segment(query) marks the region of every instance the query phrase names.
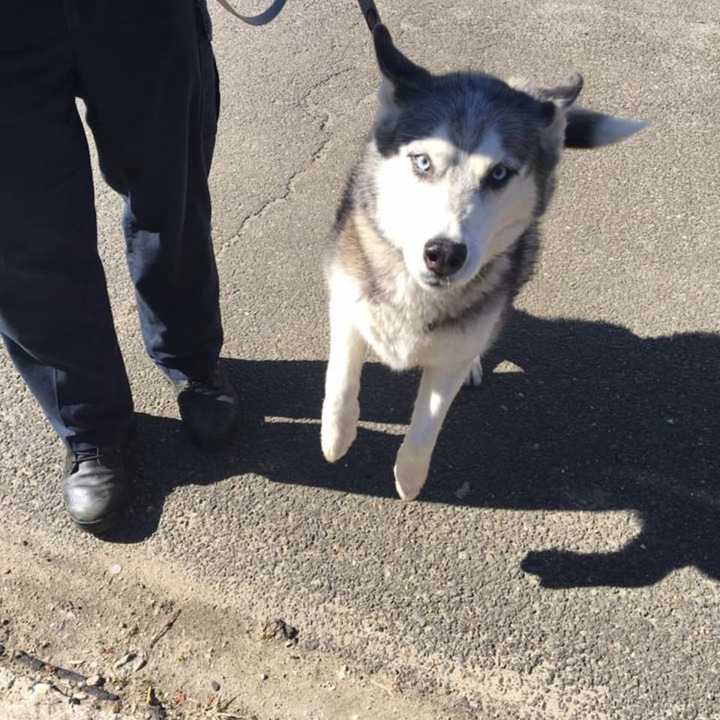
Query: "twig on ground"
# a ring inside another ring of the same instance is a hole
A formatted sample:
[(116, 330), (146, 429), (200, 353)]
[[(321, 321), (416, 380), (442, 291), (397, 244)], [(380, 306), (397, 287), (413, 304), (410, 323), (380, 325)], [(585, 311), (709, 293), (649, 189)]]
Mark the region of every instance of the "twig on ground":
[(153, 637), (150, 641), (148, 648), (152, 650), (157, 643), (160, 639), (162, 639), (173, 626), (181, 613), (181, 611), (179, 608), (173, 615), (157, 633)]
[(36, 672), (46, 672), (61, 680), (69, 683), (81, 689), (90, 696), (98, 700), (112, 702), (118, 701), (120, 697), (109, 692), (100, 687), (94, 687), (87, 684), (88, 678), (76, 672), (65, 669), (45, 662), (22, 651), (17, 650), (14, 655), (14, 660)]

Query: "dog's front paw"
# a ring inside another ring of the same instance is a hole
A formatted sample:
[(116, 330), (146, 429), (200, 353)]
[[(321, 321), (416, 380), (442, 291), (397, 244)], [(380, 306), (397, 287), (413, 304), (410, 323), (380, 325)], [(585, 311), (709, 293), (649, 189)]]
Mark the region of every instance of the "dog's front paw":
[(347, 452), (355, 440), (357, 433), (357, 425), (359, 418), (359, 404), (357, 400), (347, 402), (339, 406), (326, 399), (323, 405), (321, 432), (321, 443), (323, 455), (328, 462), (333, 463), (342, 458)]
[(396, 489), (401, 499), (405, 501), (411, 501), (417, 498), (425, 484), (427, 477), (432, 453), (404, 442), (398, 452), (394, 469), (394, 473), (396, 484)]
[(468, 376), (464, 384), (470, 387), (478, 387), (482, 384), (483, 376), (483, 370), (481, 358), (479, 356), (474, 359)]

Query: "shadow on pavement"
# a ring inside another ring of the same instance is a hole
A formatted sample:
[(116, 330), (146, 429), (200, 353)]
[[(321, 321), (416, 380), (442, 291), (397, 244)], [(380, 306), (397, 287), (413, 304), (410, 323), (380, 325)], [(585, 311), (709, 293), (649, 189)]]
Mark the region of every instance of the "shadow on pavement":
[[(527, 510), (588, 511), (634, 510), (643, 524), (639, 535), (617, 552), (581, 554), (553, 549), (529, 553), (521, 565), (526, 572), (538, 575), (544, 587), (560, 588), (605, 585), (635, 587), (656, 583), (677, 567), (692, 566), (720, 581), (720, 336), (697, 333), (644, 339), (617, 325), (568, 319), (548, 320), (515, 311), (499, 344), (485, 363), (485, 382), (481, 389), (464, 389), (452, 409), (435, 452), (430, 479), (421, 501), (475, 507)], [(143, 439), (139, 472), (140, 488), (128, 529), (110, 540), (136, 543), (155, 533), (165, 498), (179, 485), (208, 485), (249, 472), (278, 482), (393, 499), (392, 464), (400, 437), (362, 428), (348, 457), (335, 466), (326, 465), (319, 450), (319, 424), (325, 363), (317, 361), (225, 361), (244, 398), (245, 415), (236, 443), (224, 455), (202, 455), (184, 440), (179, 421), (139, 415), (139, 434)], [(403, 424), (409, 417), (417, 379), (415, 374), (395, 375), (377, 363), (365, 365), (361, 403), (363, 421)], [(470, 489), (461, 501), (455, 492), (467, 482)]]

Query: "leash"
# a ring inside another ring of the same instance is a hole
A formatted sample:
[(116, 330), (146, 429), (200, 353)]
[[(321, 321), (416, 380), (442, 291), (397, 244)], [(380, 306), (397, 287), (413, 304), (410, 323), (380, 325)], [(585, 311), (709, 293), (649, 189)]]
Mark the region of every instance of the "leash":
[[(229, 13), (246, 24), (257, 27), (265, 25), (271, 22), (278, 16), (286, 4), (287, 0), (275, 0), (267, 10), (255, 16), (246, 16), (237, 12), (227, 0), (218, 0), (218, 3)], [(361, 12), (371, 33), (372, 33), (377, 25), (381, 22), (379, 13), (374, 0), (358, 0), (358, 4)]]
[(275, 0), (267, 10), (255, 16), (246, 16), (238, 13), (227, 0), (218, 0), (219, 4), (228, 12), (246, 24), (257, 27), (265, 25), (273, 21), (282, 10), (285, 5), (287, 0)]

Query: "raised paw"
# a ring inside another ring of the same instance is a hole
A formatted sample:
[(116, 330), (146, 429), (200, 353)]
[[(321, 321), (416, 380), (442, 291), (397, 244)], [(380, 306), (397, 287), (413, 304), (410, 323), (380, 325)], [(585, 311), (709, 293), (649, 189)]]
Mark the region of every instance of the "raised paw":
[(482, 384), (483, 374), (482, 362), (479, 356), (474, 359), (468, 376), (464, 384), (469, 387), (477, 387)]
[(339, 406), (326, 400), (323, 405), (321, 432), (321, 444), (323, 455), (328, 462), (333, 463), (342, 458), (347, 452), (355, 440), (357, 433), (357, 425), (359, 418), (359, 404), (356, 400), (347, 402)]
[(394, 469), (394, 473), (396, 484), (396, 489), (401, 499), (405, 501), (411, 501), (417, 498), (425, 484), (427, 477), (432, 453), (416, 447), (403, 443), (398, 452)]

